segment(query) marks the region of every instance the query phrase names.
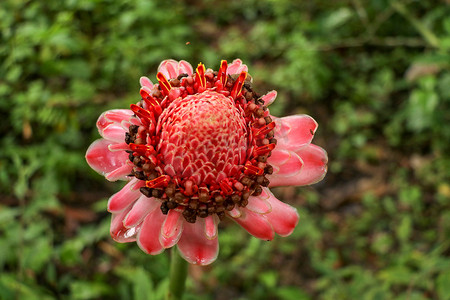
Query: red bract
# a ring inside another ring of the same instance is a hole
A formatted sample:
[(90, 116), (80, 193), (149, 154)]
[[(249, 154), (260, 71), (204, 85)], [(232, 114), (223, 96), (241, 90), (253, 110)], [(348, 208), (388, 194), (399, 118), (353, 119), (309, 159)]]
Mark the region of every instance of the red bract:
[(104, 138), (94, 142), (87, 151), (86, 158), (90, 166), (111, 181), (121, 179), (130, 181), (108, 200), (108, 210), (112, 213), (111, 234), (117, 242), (129, 242), (136, 241), (144, 252), (154, 255), (177, 244), (183, 257), (190, 263), (206, 265), (214, 261), (218, 253), (217, 224), (225, 217), (231, 218), (255, 237), (266, 240), (273, 240), (275, 232), (283, 237), (291, 234), (299, 220), (296, 209), (276, 199), (268, 187), (291, 185), (308, 185), (320, 181), (326, 173), (327, 155), (323, 149), (310, 143), (318, 124), (308, 115), (298, 115), (282, 118), (271, 117), (267, 107), (275, 100), (277, 93), (273, 91), (261, 96), (254, 91), (245, 66), (238, 58), (229, 65), (224, 60), (216, 73), (199, 63), (195, 73), (190, 64), (184, 61), (164, 60), (159, 67), (157, 75), (158, 84), (154, 84), (146, 77), (141, 78), (141, 101), (127, 109), (107, 111), (101, 115), (97, 122), (99, 133)]

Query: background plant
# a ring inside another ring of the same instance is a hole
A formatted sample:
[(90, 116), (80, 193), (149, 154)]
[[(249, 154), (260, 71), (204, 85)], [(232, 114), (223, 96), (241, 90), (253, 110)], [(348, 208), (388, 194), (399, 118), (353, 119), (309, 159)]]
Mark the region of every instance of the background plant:
[(200, 61), (216, 68), (221, 59), (242, 58), (248, 65), (258, 91), (279, 90), (279, 99), (270, 109), (276, 116), (308, 112), (320, 125), (315, 141), (330, 152), (329, 172), (323, 183), (307, 188), (279, 188), (276, 194), (299, 209), (301, 221), (292, 237), (267, 243), (252, 238), (232, 224), (224, 224), (220, 237), (221, 250), (217, 261), (209, 268), (192, 268), (186, 299), (450, 299), (450, 209), (450, 126), (450, 5), (448, 1), (370, 0), (333, 1), (243, 0), (236, 1), (88, 0), (43, 1), (5, 0), (0, 3), (0, 257), (0, 299), (143, 299), (161, 299), (167, 287), (168, 259), (166, 255), (146, 256), (133, 245), (114, 244), (108, 236), (109, 217), (105, 210), (107, 197), (122, 185), (106, 183), (86, 165), (84, 158), (86, 147), (99, 136), (93, 125), (102, 111), (137, 101), (138, 79), (142, 74), (154, 78), (159, 61), (167, 58), (184, 59), (194, 64)]

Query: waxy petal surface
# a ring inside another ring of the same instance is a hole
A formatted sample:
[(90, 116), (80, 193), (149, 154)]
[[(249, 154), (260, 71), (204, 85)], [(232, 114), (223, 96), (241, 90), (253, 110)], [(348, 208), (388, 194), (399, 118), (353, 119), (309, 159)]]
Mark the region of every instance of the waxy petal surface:
[(327, 171), (328, 156), (326, 151), (322, 148), (314, 144), (310, 144), (306, 146), (299, 149), (295, 150), (296, 154), (300, 156), (304, 162), (304, 166), (299, 176), (295, 182), (295, 185), (308, 185), (316, 183), (324, 178)]
[(207, 238), (211, 240), (216, 238), (218, 234), (218, 228), (217, 228), (219, 221), (219, 217), (218, 219), (217, 215), (211, 215), (205, 218), (205, 233)]
[(110, 197), (108, 201), (108, 211), (113, 212), (117, 212), (121, 211), (127, 207), (132, 203), (138, 199), (141, 195), (139, 188), (145, 185), (145, 182), (142, 181), (135, 178), (126, 184), (121, 190)]
[(274, 90), (270, 92), (269, 92), (260, 98), (264, 101), (264, 105), (267, 106), (268, 106), (274, 102), (277, 96), (277, 92)]
[(231, 75), (232, 74), (239, 74), (243, 71), (247, 72), (248, 71), (248, 67), (244, 64), (242, 62), (240, 59), (235, 59), (232, 63), (228, 65), (227, 72), (227, 74)]
[(267, 189), (263, 188), (263, 189), (262, 193), (258, 196), (250, 196), (248, 200), (248, 204), (245, 209), (251, 210), (253, 212), (261, 214), (265, 214), (269, 213), (272, 209), (270, 203), (267, 201), (270, 196), (271, 195), (267, 193)]
[(102, 134), (102, 132), (108, 125), (115, 124), (121, 124), (122, 121), (130, 119), (130, 118), (133, 114), (134, 113), (130, 110), (126, 109), (117, 109), (113, 110), (110, 110), (103, 113), (98, 119), (96, 123), (96, 125), (98, 129), (100, 134)]
[(279, 118), (275, 118), (276, 125), (274, 131), (275, 137), (277, 140), (277, 149), (286, 149), (290, 150), (299, 148), (299, 147), (310, 143), (314, 136), (315, 131), (317, 130), (318, 124), (314, 119), (307, 115), (296, 115), (287, 117)]
[[(268, 176), (270, 182), (269, 187), (294, 185), (295, 186), (308, 185), (313, 184), (321, 180), (325, 176), (327, 169), (327, 163), (328, 159), (327, 154), (321, 147), (312, 144), (308, 144), (290, 153), (295, 153), (299, 157), (300, 157), (303, 164), (302, 168), (297, 173), (293, 173), (288, 176), (280, 176), (279, 174), (275, 174)], [(290, 169), (291, 167), (286, 163), (280, 167), (282, 169), (286, 167)]]
[(123, 225), (128, 228), (133, 227), (141, 223), (146, 216), (151, 212), (156, 209), (160, 208), (160, 202), (155, 198), (149, 198), (143, 195), (141, 195), (137, 201), (133, 205), (131, 209), (124, 218)]
[(149, 254), (154, 255), (161, 253), (164, 249), (163, 245), (160, 242), (161, 228), (166, 216), (162, 214), (160, 210), (156, 209), (149, 213), (145, 218), (143, 222), (140, 230), (137, 236), (137, 242), (140, 248), (145, 252)]
[[(111, 152), (108, 148), (111, 142), (103, 139), (99, 139), (90, 145), (88, 149), (85, 157), (90, 167), (100, 174), (105, 176), (105, 175), (118, 169), (127, 164), (128, 158), (128, 154), (124, 151)], [(126, 179), (122, 175), (119, 179)]]
[(185, 223), (182, 236), (177, 245), (183, 258), (185, 258), (189, 263), (194, 264), (203, 265), (207, 265), (213, 262), (217, 257), (219, 248), (218, 239), (217, 237), (213, 239), (208, 239), (205, 233), (205, 227), (204, 220), (200, 219), (195, 223)]
[(300, 173), (302, 169), (304, 164), (302, 160), (295, 152), (287, 150), (279, 149), (275, 149), (272, 153), (271, 157), (268, 158), (268, 163), (273, 166), (273, 174), (267, 176), (270, 181), (281, 181), (288, 177), (296, 176)]
[(184, 222), (185, 223), (180, 211), (176, 210), (170, 210), (167, 215), (162, 226), (161, 232), (160, 241), (164, 248), (169, 248), (176, 244), (182, 235)]
[(132, 242), (136, 241), (136, 235), (139, 230), (139, 226), (127, 228), (123, 226), (123, 219), (129, 211), (131, 207), (131, 204), (128, 208), (118, 213), (113, 213), (111, 219), (110, 233), (112, 238), (116, 241), (122, 243), (128, 242)]
[(126, 132), (124, 129), (120, 124), (112, 123), (107, 126), (102, 130), (100, 132), (101, 136), (105, 139), (115, 143), (121, 143), (124, 141)]
[(233, 219), (237, 223), (246, 230), (252, 235), (258, 238), (265, 240), (272, 240), (274, 237), (274, 231), (271, 224), (269, 222), (263, 215), (253, 212), (243, 207), (241, 217)]
[(140, 81), (141, 88), (142, 87), (146, 87), (150, 89), (154, 88), (153, 87), (153, 84), (151, 80), (147, 77), (146, 76), (142, 76), (139, 81)]
[(110, 172), (105, 174), (105, 178), (110, 181), (125, 180), (127, 179), (127, 177), (131, 172), (133, 168), (133, 167), (128, 161), (127, 163), (120, 167)]
[(178, 62), (172, 59), (168, 59), (170, 60), (164, 60), (160, 65), (158, 68), (158, 72), (160, 72), (168, 79), (175, 78), (179, 75), (185, 73), (189, 75), (192, 75), (193, 71), (192, 67), (188, 62), (181, 60), (183, 61)]
[(268, 188), (262, 188), (269, 196), (267, 200), (271, 204), (272, 210), (268, 214), (264, 215), (272, 226), (275, 232), (281, 236), (287, 236), (291, 234), (295, 228), (299, 220), (299, 216), (296, 209), (293, 207), (280, 201), (272, 194)]

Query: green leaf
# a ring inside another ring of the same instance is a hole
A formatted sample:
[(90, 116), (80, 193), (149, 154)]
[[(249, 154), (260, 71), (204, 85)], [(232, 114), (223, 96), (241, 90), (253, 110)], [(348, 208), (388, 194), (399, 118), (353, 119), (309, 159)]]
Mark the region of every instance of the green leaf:
[(276, 286), (278, 279), (278, 273), (274, 271), (268, 271), (262, 273), (258, 276), (260, 281), (268, 288), (273, 288)]
[(405, 243), (410, 237), (412, 230), (412, 220), (410, 216), (406, 215), (401, 218), (401, 221), (399, 225), (396, 229), (397, 235), (402, 242)]
[(439, 274), (439, 275), (436, 280), (436, 287), (438, 296), (440, 300), (449, 300), (450, 298), (450, 269), (449, 271), (448, 269)]
[(154, 295), (153, 283), (147, 271), (143, 267), (131, 268), (124, 267), (116, 270), (119, 276), (123, 278), (127, 281), (132, 285), (133, 295), (133, 299), (137, 300), (142, 299), (153, 299)]
[(93, 299), (101, 297), (102, 298), (106, 298), (105, 296), (112, 294), (110, 286), (108, 284), (99, 282), (77, 281), (70, 284), (70, 290), (72, 299), (77, 300), (84, 300)]
[(379, 272), (379, 278), (385, 281), (389, 284), (409, 284), (414, 275), (414, 272), (413, 272), (405, 266), (401, 265), (397, 265), (399, 266), (395, 266), (389, 267)]
[(332, 12), (323, 22), (323, 26), (328, 30), (332, 30), (344, 24), (353, 16), (353, 12), (347, 7), (342, 7)]
[(23, 299), (32, 300), (48, 300), (53, 299), (46, 291), (39, 287), (35, 285), (30, 285), (22, 279), (4, 273), (0, 275), (0, 299), (5, 300)]
[(300, 289), (296, 287), (279, 287), (275, 289), (276, 296), (277, 294), (277, 299), (284, 300), (308, 300), (312, 299), (307, 293)]

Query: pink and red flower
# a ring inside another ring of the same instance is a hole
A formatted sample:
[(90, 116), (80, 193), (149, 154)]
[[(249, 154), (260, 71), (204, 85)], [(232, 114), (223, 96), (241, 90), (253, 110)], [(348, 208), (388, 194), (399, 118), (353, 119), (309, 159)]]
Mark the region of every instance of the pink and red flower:
[(272, 240), (275, 234), (286, 236), (292, 233), (299, 219), (296, 209), (278, 200), (270, 191), (269, 187), (292, 185), (308, 185), (320, 181), (326, 173), (327, 155), (325, 151), (311, 142), (318, 125), (312, 118), (306, 115), (298, 115), (281, 118), (272, 117), (267, 107), (275, 100), (277, 93), (273, 91), (261, 96), (254, 91), (247, 72), (247, 66), (237, 59), (229, 65), (223, 60), (218, 71), (207, 69), (200, 63), (194, 72), (190, 64), (184, 61), (165, 60), (160, 64), (157, 75), (158, 84), (154, 84), (146, 77), (141, 77), (141, 101), (127, 109), (110, 110), (102, 114), (97, 121), (97, 127), (102, 138), (94, 142), (87, 151), (86, 158), (89, 165), (110, 180), (128, 180), (127, 184), (109, 199), (108, 210), (112, 213), (111, 234), (117, 242), (129, 242), (136, 241), (142, 250), (153, 255), (160, 253), (165, 249), (177, 245), (183, 257), (190, 263), (206, 265), (214, 261), (218, 254), (218, 223), (225, 217), (232, 219), (255, 237), (266, 240)]

